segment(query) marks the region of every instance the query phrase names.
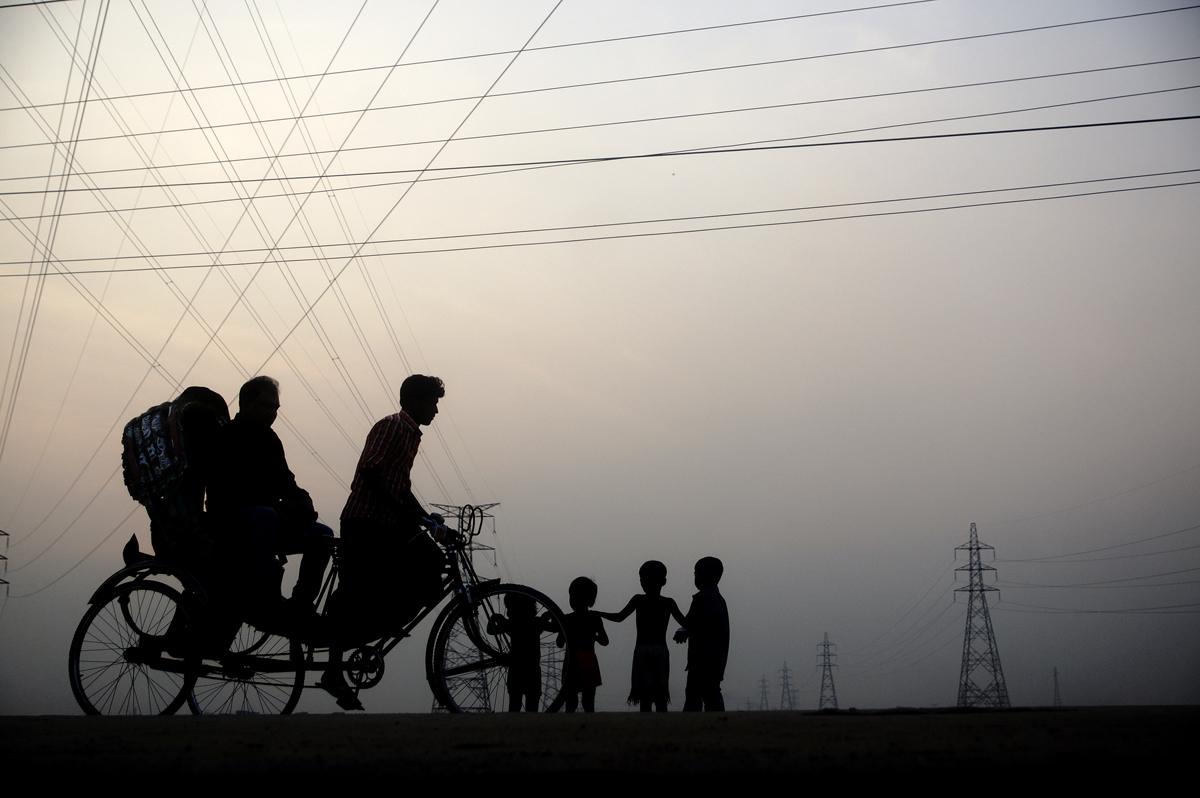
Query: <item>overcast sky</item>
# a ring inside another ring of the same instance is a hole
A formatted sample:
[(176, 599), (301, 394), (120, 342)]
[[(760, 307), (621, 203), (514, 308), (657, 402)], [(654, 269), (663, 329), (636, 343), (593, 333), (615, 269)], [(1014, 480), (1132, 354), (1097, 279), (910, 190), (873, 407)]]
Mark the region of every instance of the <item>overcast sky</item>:
[[(774, 708), (786, 660), (803, 709), (817, 705), (816, 645), (827, 631), (840, 653), (836, 680), (841, 706), (953, 705), (967, 604), (954, 601), (954, 552), (973, 522), (996, 553), (992, 618), (1013, 704), (1049, 704), (1055, 666), (1066, 704), (1195, 703), (1200, 694), (1200, 458), (1200, 190), (1200, 121), (1070, 127), (1200, 115), (1200, 10), (1138, 0), (856, 2), (524, 2), (350, 3), (220, 0), (204, 3), (71, 0), (0, 10), (0, 442), (0, 528), (11, 534), (0, 628), (0, 713), (77, 713), (66, 676), (67, 645), (92, 590), (120, 565), (120, 546), (148, 524), (117, 476), (121, 424), (189, 384), (209, 385), (232, 400), (245, 376), (267, 372), (282, 383), (281, 435), (293, 470), (335, 528), (364, 436), (374, 420), (395, 410), (399, 381), (413, 371), (442, 376), (448, 392), (413, 476), (426, 502), (496, 502), (497, 574), (544, 590), (565, 605), (568, 581), (585, 574), (599, 583), (599, 609), (618, 609), (638, 590), (637, 567), (651, 557), (669, 566), (667, 593), (686, 606), (697, 557), (721, 557), (734, 641), (724, 689), (730, 707), (758, 704), (762, 676)], [(370, 711), (427, 711), (420, 639), (393, 652), (383, 684), (362, 696)], [(610, 626), (598, 708), (623, 708), (635, 629)], [(683, 649), (673, 648), (673, 693), (682, 699)], [(686, 155), (562, 164), (568, 161), (689, 151)], [(308, 693), (299, 709), (326, 712), (333, 702)], [(945, 138), (937, 135), (1049, 127), (1061, 129)]]

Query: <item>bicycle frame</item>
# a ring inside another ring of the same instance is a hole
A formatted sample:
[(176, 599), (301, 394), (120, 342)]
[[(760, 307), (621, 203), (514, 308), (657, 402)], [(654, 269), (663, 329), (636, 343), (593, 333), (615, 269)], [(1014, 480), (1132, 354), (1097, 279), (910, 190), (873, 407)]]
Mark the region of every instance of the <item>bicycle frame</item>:
[[(356, 648), (369, 647), (381, 656), (386, 656), (433, 612), (441, 607), (443, 616), (457, 603), (470, 603), (472, 592), (480, 587), (500, 583), (499, 579), (480, 579), (474, 567), (471, 557), (471, 537), (467, 536), (442, 546), (445, 562), (441, 596), (425, 606), (398, 631), (368, 642)], [(328, 618), (328, 600), (337, 584), (339, 548), (336, 543), (330, 567), (317, 598), (317, 606), (321, 608), (321, 615)], [(306, 665), (307, 670), (322, 672), (328, 669), (328, 663), (310, 661)], [(264, 671), (277, 670), (276, 663), (267, 662)], [(453, 599), (449, 605), (443, 606), (447, 597)], [(486, 645), (481, 635), (476, 643)]]

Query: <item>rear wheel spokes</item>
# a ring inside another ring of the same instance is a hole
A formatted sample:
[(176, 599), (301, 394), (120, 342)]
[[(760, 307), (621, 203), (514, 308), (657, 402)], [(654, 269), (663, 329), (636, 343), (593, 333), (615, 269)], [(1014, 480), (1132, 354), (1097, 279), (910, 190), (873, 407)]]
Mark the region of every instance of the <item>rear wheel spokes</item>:
[(168, 714), (175, 711), (186, 698), (187, 664), (167, 650), (170, 633), (187, 631), (187, 617), (179, 592), (166, 585), (151, 581), (137, 581), (120, 585), (89, 607), (72, 640), (69, 656), (70, 680), (75, 698), (87, 714)]

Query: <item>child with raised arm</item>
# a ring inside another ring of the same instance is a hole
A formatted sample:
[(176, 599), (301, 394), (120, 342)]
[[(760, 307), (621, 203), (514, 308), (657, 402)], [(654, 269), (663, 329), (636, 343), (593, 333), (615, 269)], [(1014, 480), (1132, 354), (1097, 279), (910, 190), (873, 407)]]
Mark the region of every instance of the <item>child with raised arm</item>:
[(673, 599), (661, 595), (661, 590), (665, 586), (667, 570), (662, 562), (652, 560), (643, 564), (638, 571), (643, 593), (633, 597), (619, 613), (599, 613), (600, 617), (617, 622), (624, 621), (631, 613), (636, 613), (637, 635), (632, 668), (631, 687), (628, 703), (639, 705), (642, 712), (656, 711), (665, 712), (669, 701), (669, 676), (670, 668), (669, 653), (666, 643), (666, 631), (669, 619), (673, 616), (681, 626), (686, 626), (684, 617)]
[(540, 635), (553, 629), (552, 621), (546, 616), (538, 617), (534, 599), (525, 595), (511, 592), (505, 594), (504, 601), (507, 615), (494, 615), (488, 620), (487, 631), (492, 635), (508, 635), (510, 660), (506, 683), (510, 699), (509, 712), (520, 712), (523, 704), (526, 712), (537, 712), (542, 692), (540, 652)]
[(729, 639), (729, 621), (726, 603), (717, 586), (723, 573), (723, 563), (712, 556), (702, 558), (695, 564), (695, 584), (698, 590), (694, 595), (686, 618), (685, 628), (679, 629), (674, 636), (676, 643), (688, 642), (687, 669), (684, 711), (725, 711), (721, 686), (728, 657)]
[(592, 609), (599, 591), (595, 582), (586, 577), (579, 577), (571, 582), (569, 589), (571, 612), (565, 616), (565, 636), (561, 633), (557, 642), (560, 647), (565, 644), (567, 650), (564, 668), (565, 712), (574, 712), (582, 699), (583, 712), (593, 713), (596, 689), (602, 683), (594, 644), (607, 645), (609, 641), (603, 625), (601, 614)]

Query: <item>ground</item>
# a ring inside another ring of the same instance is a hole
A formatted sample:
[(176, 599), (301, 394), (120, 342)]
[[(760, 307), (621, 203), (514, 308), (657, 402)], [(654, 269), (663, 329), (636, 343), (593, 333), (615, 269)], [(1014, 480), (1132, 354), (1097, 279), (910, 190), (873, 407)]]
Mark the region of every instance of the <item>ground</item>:
[(620, 778), (624, 774), (674, 775), (787, 773), (823, 776), (979, 775), (989, 783), (1034, 777), (1052, 777), (1099, 784), (1123, 777), (1160, 780), (1171, 772), (1184, 772), (1191, 738), (1200, 726), (1200, 707), (1112, 707), (971, 712), (918, 710), (823, 713), (779, 712), (643, 715), (632, 713), (462, 716), (440, 715), (330, 715), (115, 718), (59, 717), (0, 717), (0, 742), (10, 778), (19, 773), (41, 774), (49, 780), (139, 775), (185, 777), (233, 774), (300, 780), (329, 776), (421, 774), (456, 777), (533, 771), (544, 775), (568, 772)]

